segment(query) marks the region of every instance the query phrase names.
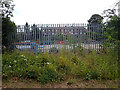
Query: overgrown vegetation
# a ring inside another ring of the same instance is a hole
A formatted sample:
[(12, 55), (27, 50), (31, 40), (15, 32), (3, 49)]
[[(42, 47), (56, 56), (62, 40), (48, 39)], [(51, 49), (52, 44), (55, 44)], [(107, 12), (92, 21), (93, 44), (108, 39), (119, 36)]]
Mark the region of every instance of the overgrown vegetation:
[(41, 83), (44, 84), (48, 82), (52, 82), (65, 80), (65, 78), (71, 76), (75, 78), (82, 78), (86, 80), (94, 79), (99, 80), (117, 80), (120, 76), (118, 72), (118, 67), (117, 63), (118, 55), (116, 51), (112, 50), (106, 50), (106, 53), (99, 52), (97, 53), (93, 51), (90, 53), (84, 52), (83, 51), (84, 55), (81, 55), (77, 53), (73, 53), (69, 51), (63, 50), (61, 52), (55, 53), (49, 53), (34, 55), (34, 53), (23, 53), (15, 51), (11, 53), (4, 53), (3, 56), (2, 66), (3, 70), (3, 79), (7, 79), (12, 77), (16, 77), (24, 79), (32, 79), (36, 80)]

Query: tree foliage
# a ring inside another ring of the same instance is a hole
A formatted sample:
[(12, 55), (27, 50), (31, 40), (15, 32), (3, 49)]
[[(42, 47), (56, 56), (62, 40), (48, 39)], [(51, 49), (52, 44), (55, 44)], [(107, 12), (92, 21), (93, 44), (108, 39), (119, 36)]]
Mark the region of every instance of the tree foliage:
[[(10, 20), (10, 16), (11, 18), (13, 16), (12, 12), (14, 9), (14, 5), (11, 3), (14, 1), (10, 0), (1, 0), (0, 3), (1, 8), (0, 8), (2, 12), (0, 14), (2, 17), (2, 44), (3, 48), (5, 46), (7, 49), (12, 46), (15, 39), (15, 35), (14, 35), (16, 32), (16, 27), (15, 23)], [(3, 49), (4, 51), (4, 48)]]
[(0, 9), (1, 11), (0, 16), (1, 14), (3, 18), (4, 16), (4, 18), (13, 16), (12, 11), (13, 13), (14, 7), (16, 5), (12, 4), (13, 0), (1, 0), (0, 3)]
[(98, 24), (102, 23), (103, 17), (98, 14), (93, 14), (89, 20), (88, 19), (88, 23), (93, 24)]
[(102, 27), (101, 26), (103, 22), (103, 17), (101, 15), (97, 14), (93, 14), (89, 20), (88, 21), (89, 25), (88, 23), (88, 28), (90, 31), (90, 37), (91, 35), (90, 39), (94, 40), (94, 37), (96, 41), (101, 41), (103, 39), (102, 35), (103, 31), (101, 29)]
[(117, 47), (118, 48), (120, 44), (120, 35), (119, 37), (120, 33), (120, 18), (116, 15), (114, 11), (116, 10), (109, 9), (104, 11), (105, 16), (107, 19), (105, 23), (104, 24), (105, 38), (106, 38), (105, 43), (105, 45), (109, 46), (113, 45)]

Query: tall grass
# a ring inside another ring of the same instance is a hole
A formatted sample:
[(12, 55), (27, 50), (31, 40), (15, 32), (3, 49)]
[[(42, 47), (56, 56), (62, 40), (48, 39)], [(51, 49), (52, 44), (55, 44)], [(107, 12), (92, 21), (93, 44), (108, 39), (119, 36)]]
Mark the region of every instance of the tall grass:
[(80, 52), (73, 53), (73, 52), (62, 49), (60, 52), (56, 53), (47, 53), (41, 54), (27, 53), (23, 53), (15, 51), (10, 54), (6, 53), (3, 54), (2, 62), (3, 74), (3, 79), (4, 77), (7, 78), (12, 77), (27, 78), (36, 79), (43, 84), (49, 82), (49, 81), (52, 82), (64, 80), (65, 77), (67, 77), (71, 76), (77, 78), (83, 78), (87, 80), (93, 79), (102, 80), (117, 80), (120, 76), (118, 72), (118, 67), (117, 63), (118, 57), (117, 51), (106, 49), (106, 52), (104, 53), (100, 51), (101, 52), (94, 52), (96, 51), (88, 52), (82, 52), (82, 54), (80, 54)]

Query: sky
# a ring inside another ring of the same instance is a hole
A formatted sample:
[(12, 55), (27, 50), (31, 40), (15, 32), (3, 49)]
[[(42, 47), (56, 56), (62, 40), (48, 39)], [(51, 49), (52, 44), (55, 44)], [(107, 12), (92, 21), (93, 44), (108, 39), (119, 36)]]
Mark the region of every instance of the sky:
[(14, 0), (15, 7), (13, 13), (14, 18), (13, 16), (11, 19), (13, 21), (18, 25), (25, 25), (26, 22), (28, 22), (28, 24), (63, 24), (80, 23), (87, 23), (87, 20), (94, 14), (102, 14), (104, 10), (111, 8), (113, 8), (114, 3), (115, 3), (119, 0)]

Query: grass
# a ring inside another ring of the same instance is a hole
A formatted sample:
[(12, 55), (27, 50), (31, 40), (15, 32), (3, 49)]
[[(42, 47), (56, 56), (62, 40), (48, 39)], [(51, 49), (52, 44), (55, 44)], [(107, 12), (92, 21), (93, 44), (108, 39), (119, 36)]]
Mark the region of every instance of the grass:
[[(3, 56), (2, 60), (3, 76), (3, 80), (7, 79), (8, 80), (9, 80), (14, 77), (25, 80), (28, 79), (36, 80), (42, 84), (51, 83), (62, 82), (68, 80), (69, 85), (70, 84), (74, 84), (74, 80), (73, 78), (81, 79), (89, 81), (92, 80), (96, 80), (101, 81), (106, 80), (104, 81), (110, 80), (115, 81), (113, 80), (118, 80), (118, 79), (120, 76), (118, 72), (118, 66), (117, 64), (118, 56), (117, 52), (111, 49), (106, 49), (106, 51), (102, 52), (94, 52), (96, 51), (88, 52), (82, 51), (73, 52), (62, 49), (62, 50), (57, 53), (46, 53), (42, 54), (26, 53), (14, 51), (11, 53), (4, 53)], [(113, 87), (115, 86), (109, 85), (107, 85)], [(67, 77), (71, 77), (69, 78), (67, 80)]]

